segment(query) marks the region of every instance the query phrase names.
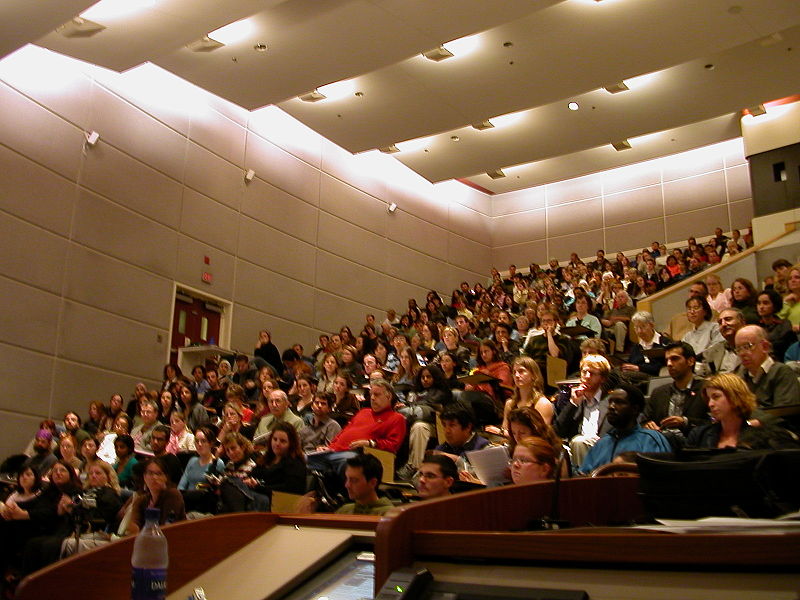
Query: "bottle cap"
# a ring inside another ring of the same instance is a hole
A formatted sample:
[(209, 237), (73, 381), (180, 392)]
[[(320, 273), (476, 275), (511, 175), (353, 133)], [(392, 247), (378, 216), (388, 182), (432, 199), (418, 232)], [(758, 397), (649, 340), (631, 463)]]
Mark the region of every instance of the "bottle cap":
[(158, 522), (160, 517), (160, 509), (156, 508), (148, 507), (145, 511), (145, 521), (153, 521)]

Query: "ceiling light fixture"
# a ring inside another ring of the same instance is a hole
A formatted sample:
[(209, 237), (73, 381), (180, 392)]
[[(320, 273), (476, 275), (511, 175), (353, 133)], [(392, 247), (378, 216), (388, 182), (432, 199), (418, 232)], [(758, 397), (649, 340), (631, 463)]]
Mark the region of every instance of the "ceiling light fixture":
[(316, 89), (308, 93), (298, 96), (299, 99), (305, 102), (316, 102), (322, 100), (327, 97)]
[(524, 116), (520, 111), (515, 113), (510, 113), (494, 117), (493, 116), (491, 120), (495, 127), (502, 128), (511, 125), (520, 121)]
[(230, 45), (247, 38), (252, 32), (254, 28), (253, 22), (249, 17), (229, 24), (219, 28), (206, 35), (208, 37), (225, 45)]
[(378, 148), (380, 152), (387, 154), (391, 154), (399, 152), (401, 150), (395, 145), (393, 144), (391, 145)]
[(621, 151), (626, 150), (632, 148), (631, 143), (626, 139), (610, 143), (616, 151)]
[(86, 38), (94, 35), (105, 29), (103, 25), (81, 17), (77, 17), (58, 27), (55, 31), (65, 37), (70, 38)]
[(471, 35), (454, 40), (453, 40), (442, 45), (445, 50), (458, 57), (462, 57), (472, 52), (478, 48), (480, 41), (480, 35)]
[(625, 91), (629, 91), (630, 89), (623, 80), (622, 81), (609, 85), (603, 87), (608, 93), (613, 94), (619, 93)]
[(487, 171), (486, 173), (491, 179), (495, 180), (506, 177), (506, 174), (500, 169), (494, 169), (496, 170)]
[(387, 206), (387, 211), (389, 214), (393, 214), (397, 209), (397, 204), (393, 202)]
[(187, 45), (187, 48), (194, 52), (211, 52), (226, 45), (207, 36), (204, 36), (198, 40)]
[(480, 131), (488, 129), (495, 127), (495, 125), (488, 119), (483, 121), (475, 123), (471, 125), (476, 130)]
[(259, 43), (254, 45), (254, 49), (258, 52), (265, 52), (268, 50), (268, 46), (263, 43)]
[(101, 0), (80, 14), (80, 16), (85, 19), (106, 23), (123, 18), (128, 17), (137, 12), (151, 8), (155, 4), (155, 0)]
[(568, 103), (568, 109), (572, 111), (576, 111), (580, 108), (578, 103), (576, 102), (572, 102)]
[(446, 59), (454, 56), (454, 54), (442, 46), (438, 46), (438, 47), (428, 51), (422, 53), (422, 56), (434, 62), (439, 62)]
[(763, 103), (758, 105), (752, 106), (745, 109), (744, 113), (750, 115), (754, 117), (766, 114), (766, 109)]
[(451, 137), (450, 135), (450, 140), (454, 142), (458, 142), (460, 141), (460, 137), (456, 135), (452, 135)]
[(326, 98), (332, 100), (336, 100), (354, 95), (355, 91), (355, 81), (351, 79), (352, 80), (344, 80), (324, 85), (317, 88), (316, 91), (321, 94)]

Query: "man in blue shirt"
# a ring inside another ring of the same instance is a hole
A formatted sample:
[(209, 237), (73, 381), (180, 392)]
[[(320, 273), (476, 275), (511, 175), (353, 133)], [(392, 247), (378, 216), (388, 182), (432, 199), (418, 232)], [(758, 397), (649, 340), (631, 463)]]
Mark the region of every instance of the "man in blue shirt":
[(621, 384), (608, 393), (608, 408), (606, 418), (612, 428), (591, 449), (578, 469), (580, 474), (588, 474), (598, 467), (611, 462), (615, 456), (623, 452), (635, 452), (648, 453), (671, 452), (670, 444), (660, 432), (641, 427), (638, 423), (638, 418), (644, 407), (645, 402), (644, 397), (639, 389), (627, 384)]

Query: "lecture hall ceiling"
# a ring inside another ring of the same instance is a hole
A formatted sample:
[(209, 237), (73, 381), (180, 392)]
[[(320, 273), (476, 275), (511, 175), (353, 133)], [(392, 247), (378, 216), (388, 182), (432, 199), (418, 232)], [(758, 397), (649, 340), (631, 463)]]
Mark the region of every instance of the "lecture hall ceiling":
[[(5, 0), (0, 8), (0, 56), (31, 43), (121, 72), (148, 61), (250, 110), (274, 104), (353, 154), (397, 145), (393, 157), (432, 182), (460, 178), (495, 193), (516, 190), (670, 154), (739, 136), (741, 110), (800, 93), (800, 1), (792, 0), (308, 0), (104, 0), (95, 6), (88, 0)], [(88, 36), (70, 21), (83, 13), (105, 28)], [(421, 55), (444, 44), (454, 56), (434, 63)], [(208, 34), (225, 45), (199, 52), (195, 44)], [(329, 97), (310, 103), (298, 98), (318, 88)], [(631, 88), (614, 94), (603, 88), (622, 82)], [(481, 131), (471, 126), (488, 120), (496, 126)], [(128, 13), (114, 15), (114, 4), (121, 2)], [(625, 140), (632, 147), (619, 151), (611, 145)], [(486, 173), (498, 170), (506, 176), (492, 180)]]

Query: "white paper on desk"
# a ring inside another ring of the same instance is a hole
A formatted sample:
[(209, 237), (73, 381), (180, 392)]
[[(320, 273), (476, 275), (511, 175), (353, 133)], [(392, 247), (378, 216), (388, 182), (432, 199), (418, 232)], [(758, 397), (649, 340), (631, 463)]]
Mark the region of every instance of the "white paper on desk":
[(495, 487), (509, 482), (508, 469), (509, 454), (506, 446), (490, 446), (481, 450), (467, 451), (466, 456), (475, 471), (476, 476), (488, 487)]

